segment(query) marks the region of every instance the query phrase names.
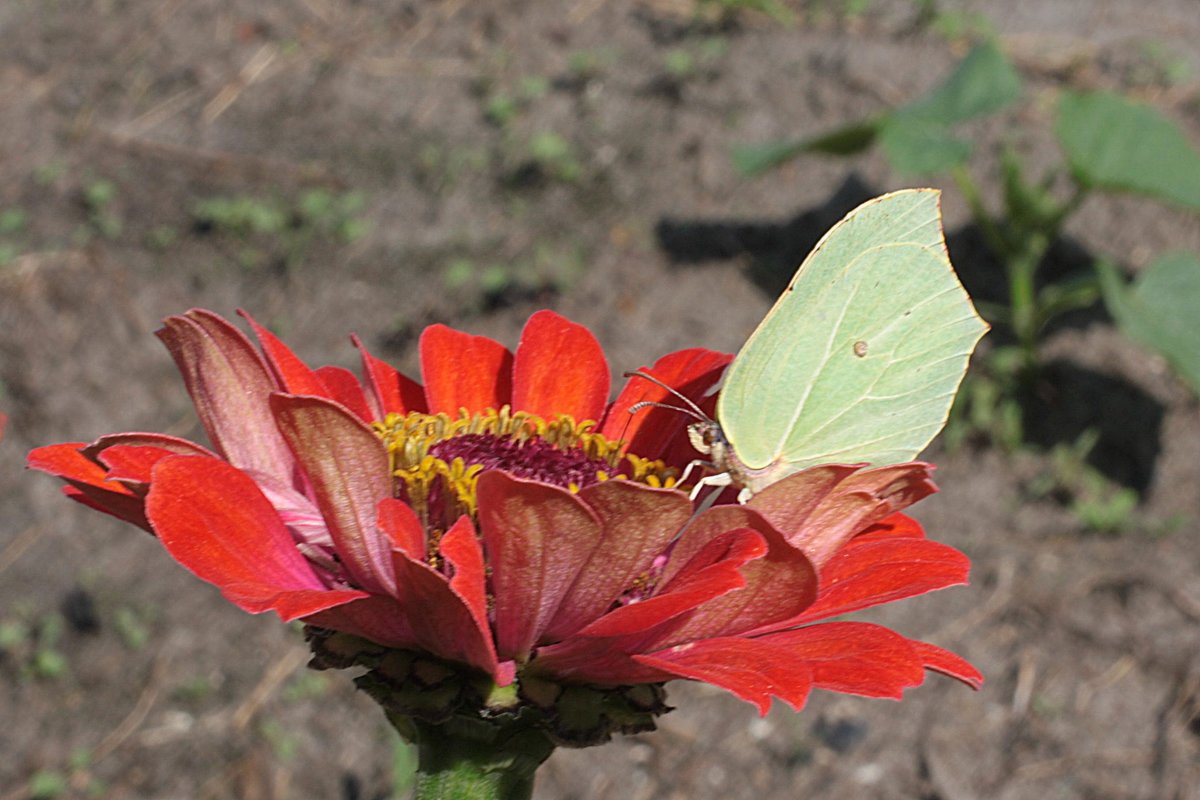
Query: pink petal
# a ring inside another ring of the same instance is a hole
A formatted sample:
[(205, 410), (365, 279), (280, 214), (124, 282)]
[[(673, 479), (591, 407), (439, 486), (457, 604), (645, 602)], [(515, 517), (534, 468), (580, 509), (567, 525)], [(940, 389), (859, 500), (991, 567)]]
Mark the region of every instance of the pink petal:
[(246, 310), (240, 309), (236, 312), (249, 323), (260, 343), (279, 389), (294, 394), (331, 397), (321, 379), (298, 356), (270, 331), (258, 323)]
[(806, 522), (819, 505), (828, 498), (845, 479), (861, 469), (861, 465), (822, 465), (806, 469), (786, 477), (768, 486), (753, 496), (745, 505), (761, 514), (778, 530), (791, 540), (793, 532), (802, 530)]
[(362, 387), (357, 378), (352, 372), (342, 367), (332, 366), (322, 366), (315, 372), (329, 389), (325, 396), (340, 403), (355, 414), (362, 421), (370, 425), (376, 418), (368, 403)]
[(513, 371), (513, 410), (530, 412), (549, 420), (560, 414), (567, 414), (577, 421), (600, 419), (609, 396), (610, 370), (602, 349), (589, 330), (549, 310), (541, 310), (532, 315), (526, 324), (515, 356)]
[(200, 445), (181, 438), (153, 432), (131, 432), (125, 433), (110, 434), (102, 436), (83, 449), (84, 456), (99, 462), (99, 455), (106, 449), (115, 445), (146, 446), (158, 448), (180, 455), (205, 455), (214, 458), (218, 456)]
[(177, 455), (162, 459), (155, 465), (146, 502), (147, 515), (157, 535), (173, 558), (198, 577), (217, 586), (230, 601), (252, 614), (273, 609), (286, 621), (311, 614), (365, 596), (364, 592), (327, 589), (305, 559), (300, 555), (283, 523), (251, 478), (221, 460), (202, 456)]
[(535, 481), (513, 478), (502, 472), (493, 470), (482, 473), (477, 482), (478, 516), (489, 563), (492, 568), (492, 585), (495, 598), (494, 614), (497, 649), (502, 658), (524, 660), (543, 635), (579, 572), (599, 543), (601, 532), (600, 521), (580, 500), (565, 489)]
[(923, 463), (915, 462), (860, 471), (841, 480), (810, 514), (806, 515), (796, 528), (793, 520), (772, 517), (772, 513), (780, 504), (763, 507), (750, 503), (751, 507), (758, 509), (781, 531), (792, 545), (804, 551), (818, 568), (828, 561), (847, 540), (893, 513), (936, 491), (930, 478), (931, 466)]
[(486, 337), (469, 335), (439, 324), (426, 327), (420, 338), (419, 347), (429, 413), (445, 412), (454, 418), (463, 408), (472, 413), (512, 403), (512, 356), (502, 345)]
[(341, 405), (323, 398), (277, 394), (271, 395), (271, 404), (279, 429), (311, 483), (316, 502), (326, 520), (342, 565), (358, 585), (375, 593), (392, 594), (395, 588), (390, 542), (377, 528), (377, 509), (380, 501), (391, 496), (391, 478), (387, 453), (379, 437)]
[(388, 413), (406, 414), (413, 411), (422, 412), (427, 411), (424, 389), (419, 384), (400, 373), (390, 365), (370, 354), (365, 345), (357, 336), (352, 336), (352, 342), (361, 354), (364, 375), (371, 390), (370, 400), (377, 420), (383, 420)]
[(599, 519), (603, 532), (599, 545), (583, 567), (546, 631), (546, 638), (556, 640), (565, 638), (607, 612), (618, 598), (631, 587), (638, 576), (648, 572), (655, 557), (664, 552), (671, 541), (687, 522), (692, 512), (691, 502), (681, 492), (651, 488), (628, 481), (609, 480), (581, 490), (578, 496)]
[(778, 697), (798, 711), (804, 707), (812, 686), (812, 679), (806, 664), (794, 660), (771, 643), (760, 639), (718, 638), (679, 646), (647, 655), (634, 655), (634, 661), (681, 677), (710, 683), (725, 689), (742, 699), (755, 705), (764, 717), (769, 710), (772, 697)]
[(283, 481), (291, 481), (294, 462), (275, 426), (268, 404), (268, 396), (277, 387), (261, 357), (246, 337), (228, 322), (211, 312), (195, 308), (185, 315), (168, 317), (157, 334), (167, 347), (181, 372), (201, 420), (216, 451), (236, 466), (272, 475)]
[[(680, 400), (652, 382), (640, 377), (630, 377), (606, 417), (600, 432), (610, 439), (620, 439), (628, 442), (628, 452), (647, 458), (660, 458), (676, 440), (686, 440), (686, 426), (695, 420), (685, 413), (667, 409), (647, 408), (630, 415), (627, 410), (636, 402), (651, 401), (683, 406)], [(732, 359), (732, 355), (699, 348), (692, 348), (668, 354), (656, 361), (653, 367), (641, 369), (676, 389), (698, 405), (720, 380), (725, 368)]]

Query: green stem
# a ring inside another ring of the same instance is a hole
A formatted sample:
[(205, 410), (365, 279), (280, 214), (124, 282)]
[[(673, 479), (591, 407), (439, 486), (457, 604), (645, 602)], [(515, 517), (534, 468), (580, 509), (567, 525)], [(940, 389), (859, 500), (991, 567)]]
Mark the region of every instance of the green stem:
[(953, 168), (952, 175), (970, 209), (974, 221), (981, 231), (987, 245), (1001, 262), (1007, 262), (1010, 257), (1010, 248), (1004, 236), (987, 210), (983, 202), (981, 193), (966, 167), (960, 164)]
[(536, 770), (553, 751), (554, 745), (544, 733), (533, 726), (516, 723), (500, 725), (452, 720), (444, 724), (436, 725), (409, 718), (392, 721), (402, 733), (410, 735), (415, 731), (418, 748), (418, 766), (414, 799), (419, 800), (528, 800), (532, 795)]

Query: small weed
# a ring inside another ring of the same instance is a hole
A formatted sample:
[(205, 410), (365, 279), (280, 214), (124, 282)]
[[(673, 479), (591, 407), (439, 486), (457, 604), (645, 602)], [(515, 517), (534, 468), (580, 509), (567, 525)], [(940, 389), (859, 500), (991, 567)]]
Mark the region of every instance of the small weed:
[(329, 691), (331, 683), (327, 675), (322, 673), (308, 670), (299, 673), (285, 685), (281, 693), (282, 699), (288, 703), (296, 703), (321, 697)]
[(117, 239), (123, 230), (123, 222), (112, 206), (117, 194), (117, 187), (113, 182), (106, 179), (93, 179), (85, 186), (83, 192), (83, 200), (87, 213), (89, 226), (92, 231), (107, 239)]
[(24, 210), (17, 208), (11, 208), (0, 212), (0, 235), (15, 235), (21, 233), (25, 228), (27, 221), (27, 215)]
[(507, 94), (494, 94), (488, 99), (485, 109), (485, 116), (490, 123), (502, 128), (507, 127), (516, 117), (520, 109), (519, 102)]
[(53, 159), (38, 166), (35, 170), (34, 175), (34, 179), (37, 184), (41, 186), (47, 186), (54, 183), (65, 174), (67, 167), (66, 163), (59, 159)]
[(300, 748), (300, 737), (295, 733), (290, 731), (277, 721), (272, 719), (264, 719), (259, 726), (259, 733), (271, 748), (276, 759), (281, 762), (289, 762), (294, 760)]
[(132, 608), (128, 607), (120, 607), (115, 612), (113, 621), (115, 629), (125, 646), (132, 650), (140, 650), (150, 638), (151, 632), (142, 615)]
[(1142, 59), (1134, 68), (1130, 77), (1130, 82), (1139, 85), (1162, 86), (1170, 87), (1182, 85), (1193, 78), (1193, 70), (1187, 60), (1164, 44), (1155, 40), (1143, 44), (1141, 50)]
[(44, 770), (36, 773), (30, 778), (28, 786), (28, 793), (32, 800), (51, 800), (65, 794), (69, 788), (67, 777), (61, 773), (51, 770)]
[(161, 224), (154, 227), (146, 234), (145, 243), (148, 248), (161, 252), (168, 250), (178, 241), (179, 235), (178, 229), (173, 226), (165, 224)]
[(357, 216), (364, 204), (363, 194), (356, 192), (339, 194), (323, 189), (311, 189), (293, 198), (261, 198), (245, 196), (208, 198), (197, 203), (191, 213), (198, 233), (212, 233), (242, 241), (234, 259), (246, 270), (258, 269), (268, 264), (282, 264), (285, 269), (301, 261), (310, 245), (318, 241), (330, 241), (342, 244), (351, 244), (366, 234), (367, 224)]
[(573, 183), (581, 177), (582, 167), (575, 155), (571, 144), (559, 134), (548, 131), (537, 132), (528, 142), (528, 152), (530, 157), (547, 175), (562, 182)]
[(205, 676), (195, 676), (174, 687), (171, 695), (178, 701), (190, 704), (199, 704), (212, 694), (214, 688), (210, 679)]
[(690, 52), (682, 48), (675, 48), (668, 51), (664, 57), (664, 68), (669, 74), (677, 79), (684, 79), (690, 76), (695, 68), (695, 60)]
[(1089, 532), (1108, 534), (1121, 533), (1128, 528), (1139, 501), (1138, 493), (1127, 487), (1118, 487), (1086, 461), (1099, 439), (1099, 433), (1090, 428), (1073, 443), (1061, 444), (1050, 450), (1050, 466), (1027, 485), (1026, 490), (1035, 498), (1050, 497), (1066, 504), (1076, 518)]

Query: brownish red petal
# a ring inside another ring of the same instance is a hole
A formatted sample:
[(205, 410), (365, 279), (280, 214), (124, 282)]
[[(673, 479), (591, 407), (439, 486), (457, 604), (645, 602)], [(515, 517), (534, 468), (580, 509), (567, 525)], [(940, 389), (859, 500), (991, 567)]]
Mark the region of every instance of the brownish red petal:
[(377, 528), (377, 511), (380, 501), (391, 496), (392, 487), (387, 454), (381, 441), (374, 431), (339, 404), (324, 398), (274, 394), (269, 400), (279, 429), (312, 486), (314, 498), (327, 524), (341, 563), (358, 586), (376, 593), (391, 594), (395, 587), (390, 542)]
[(492, 570), (492, 584), (495, 601), (494, 614), (497, 651), (502, 658), (523, 661), (541, 638), (582, 568), (599, 544), (602, 529), (599, 520), (580, 500), (565, 489), (535, 481), (518, 479), (499, 471), (486, 471), (477, 482), (478, 517), (489, 564)]
[(565, 638), (603, 615), (640, 575), (649, 571), (655, 557), (664, 552), (671, 541), (687, 522), (692, 512), (692, 505), (681, 492), (662, 489), (655, 489), (628, 481), (604, 481), (581, 490), (578, 496), (599, 519), (602, 527), (602, 535), (598, 546), (586, 561), (547, 628), (546, 637), (555, 640)]
[(269, 394), (277, 388), (266, 364), (252, 344), (239, 330), (217, 315), (201, 309), (193, 309), (184, 315), (168, 317), (157, 334), (167, 347), (179, 368), (202, 423), (215, 449), (235, 466), (268, 474), (283, 482), (291, 483), (294, 462), (275, 426), (268, 404)]

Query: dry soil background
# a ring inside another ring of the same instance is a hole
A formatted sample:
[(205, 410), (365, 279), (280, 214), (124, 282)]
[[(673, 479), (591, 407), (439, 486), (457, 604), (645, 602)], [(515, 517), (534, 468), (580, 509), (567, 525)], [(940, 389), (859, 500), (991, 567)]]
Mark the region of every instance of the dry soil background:
[[(0, 212), (16, 210), (0, 240), (0, 405), (11, 414), (0, 465), (0, 800), (32, 797), (30, 779), (64, 778), (61, 796), (123, 798), (381, 798), (403, 793), (404, 757), (376, 709), (341, 676), (306, 673), (300, 636), (271, 618), (249, 618), (172, 563), (150, 537), (62, 501), (52, 480), (22, 470), (30, 446), (140, 428), (196, 437), (199, 429), (169, 358), (151, 334), (161, 317), (197, 305), (228, 314), (241, 305), (272, 325), (311, 363), (354, 364), (351, 330), (410, 373), (420, 327), (441, 320), (512, 344), (528, 312), (549, 305), (594, 330), (618, 372), (690, 344), (735, 351), (768, 307), (781, 264), (789, 273), (818, 234), (860, 198), (908, 184), (872, 155), (850, 161), (804, 159), (759, 180), (738, 178), (728, 160), (729, 145), (817, 132), (910, 99), (942, 78), (965, 48), (917, 21), (916, 2), (804, 2), (790, 27), (751, 13), (724, 24), (694, 24), (689, 0), (475, 3), (296, 0), (3, 0), (0, 4)], [(935, 676), (901, 703), (817, 695), (800, 715), (782, 707), (760, 720), (752, 708), (708, 688), (676, 684), (659, 732), (551, 757), (538, 782), (537, 798), (1119, 798), (1200, 799), (1200, 423), (1195, 399), (1165, 369), (1092, 314), (1055, 333), (1046, 355), (1080, 380), (1057, 400), (1112, 434), (1103, 444), (1145, 494), (1128, 532), (1094, 536), (1052, 499), (1032, 500), (1022, 487), (1047, 464), (1041, 455), (934, 449), (943, 492), (916, 509), (934, 536), (967, 551), (975, 563), (972, 583), (873, 615), (902, 631), (958, 650), (988, 675), (978, 694)], [(1055, 93), (1066, 87), (1126, 89), (1157, 105), (1200, 142), (1200, 5), (1195, 0), (940, 2), (942, 11), (984, 14), (1027, 79), (1030, 101), (1002, 122), (978, 127), (983, 164), (1007, 136), (1037, 165), (1058, 159), (1047, 132)], [(1133, 199), (1090, 200), (1070, 229), (1076, 248), (1137, 267), (1168, 247), (1200, 248), (1196, 218)], [(197, 207), (211, 198), (240, 198), (271, 230), (241, 236)], [(951, 249), (965, 275), (985, 273), (966, 234)], [(944, 205), (953, 232), (967, 217), (953, 190)], [(336, 207), (357, 192), (360, 210)]]

